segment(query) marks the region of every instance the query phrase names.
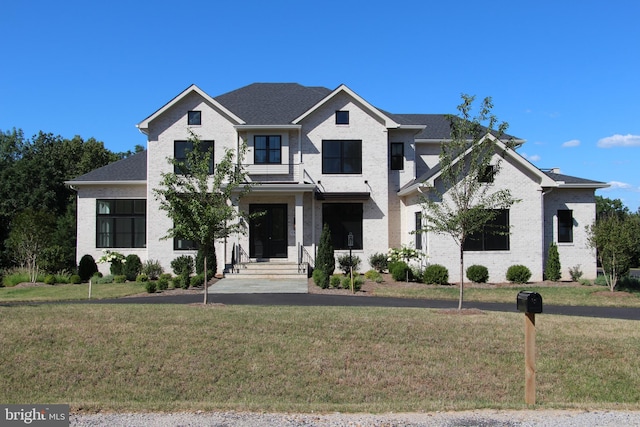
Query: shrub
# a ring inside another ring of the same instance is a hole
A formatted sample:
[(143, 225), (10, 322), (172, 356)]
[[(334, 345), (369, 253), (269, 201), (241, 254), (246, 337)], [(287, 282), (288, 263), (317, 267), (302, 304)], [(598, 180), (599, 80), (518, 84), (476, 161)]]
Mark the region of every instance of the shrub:
[(69, 280), (71, 284), (81, 284), (82, 282), (82, 280), (80, 276), (78, 275), (72, 275)]
[(114, 283), (125, 283), (126, 281), (126, 276), (124, 275), (115, 275), (113, 279), (114, 281)]
[(521, 265), (511, 265), (507, 271), (506, 276), (507, 280), (513, 283), (523, 284), (528, 282), (531, 276), (531, 272), (527, 266)]
[(327, 224), (325, 222), (321, 235), (315, 265), (315, 269), (324, 271), (328, 281), (328, 277), (332, 275), (335, 270), (335, 258), (333, 246), (332, 246), (330, 230)]
[(194, 271), (194, 260), (191, 256), (185, 255), (175, 258), (171, 263), (171, 267), (175, 275), (180, 276), (190, 276)]
[(98, 270), (97, 264), (92, 256), (86, 253), (80, 260), (78, 267), (78, 275), (81, 277), (82, 281), (88, 281)]
[(149, 278), (146, 274), (142, 273), (136, 276), (136, 282), (149, 282)]
[(93, 284), (109, 284), (114, 282), (114, 277), (113, 275), (109, 275), (103, 276), (94, 275), (91, 279)]
[(168, 289), (169, 285), (169, 282), (171, 278), (171, 275), (167, 274), (161, 274), (158, 279), (157, 282), (157, 289), (162, 291)]
[(381, 273), (374, 269), (372, 269), (367, 271), (364, 275), (365, 278), (369, 280), (376, 281), (374, 282), (379, 283), (383, 282), (383, 278), (381, 274)]
[(591, 286), (592, 284), (590, 280), (589, 279), (585, 279), (581, 278), (579, 279), (578, 280), (579, 284), (585, 286)]
[(410, 266), (411, 270), (410, 277), (412, 277), (415, 281), (419, 283), (423, 283), (424, 270), (422, 267), (418, 266)]
[(351, 256), (351, 257), (347, 254), (338, 257), (338, 263), (340, 267), (344, 274), (350, 274), (350, 268), (352, 267), (354, 272), (358, 271), (361, 260), (358, 256)]
[(409, 279), (410, 277), (411, 270), (407, 263), (403, 261), (395, 261), (388, 264), (389, 271), (395, 281), (404, 281)]
[(375, 253), (369, 257), (369, 263), (371, 267), (381, 273), (385, 271), (388, 267), (387, 255), (382, 253)]
[(598, 275), (594, 281), (594, 285), (601, 286), (608, 286), (606, 279), (603, 275)]
[(123, 274), (123, 262), (125, 258), (124, 255), (118, 252), (113, 252), (105, 249), (104, 251), (103, 249), (104, 255), (96, 262), (101, 263), (106, 263), (106, 262), (110, 263), (110, 273), (115, 276)]
[(572, 281), (576, 282), (580, 281), (581, 276), (582, 278), (583, 273), (580, 268), (579, 264), (575, 266), (570, 268), (569, 269), (569, 273), (572, 280)]
[(163, 273), (163, 269), (159, 261), (153, 260), (146, 260), (142, 266), (141, 273), (146, 274), (150, 280), (155, 280)]
[(341, 285), (341, 277), (337, 275), (332, 275), (329, 282), (331, 288), (339, 288)]
[(46, 276), (44, 280), (44, 283), (48, 285), (55, 285), (56, 281), (55, 280), (55, 276), (51, 274), (50, 274)]
[(561, 277), (561, 267), (559, 255), (557, 247), (554, 243), (551, 243), (549, 248), (548, 255), (545, 265), (544, 275), (547, 280), (554, 281), (558, 281)]
[(433, 284), (444, 285), (448, 284), (448, 270), (444, 266), (437, 264), (432, 264), (425, 269), (423, 277), (424, 283), (429, 284)]
[(322, 269), (318, 268), (316, 268), (313, 272), (312, 276), (314, 283), (318, 286), (323, 289), (327, 289), (329, 286), (329, 277)]
[(15, 269), (6, 273), (3, 279), (3, 286), (8, 287), (12, 287), (24, 282), (30, 282), (30, 275), (26, 270), (22, 269)]
[(477, 283), (488, 283), (489, 275), (487, 267), (480, 265), (472, 265), (467, 268), (466, 273), (467, 278), (471, 281)]
[[(354, 275), (353, 281), (354, 291), (360, 291), (364, 281), (360, 275)], [(341, 280), (341, 285), (343, 289), (351, 290), (351, 280), (350, 276), (343, 276)], [(340, 280), (339, 276), (335, 276), (333, 277), (338, 277)]]
[(129, 254), (125, 259), (123, 269), (123, 273), (126, 277), (128, 281), (135, 281), (138, 274), (140, 274), (142, 269), (142, 263), (138, 255), (134, 254)]
[(145, 284), (145, 288), (148, 293), (155, 293), (156, 291), (156, 282), (152, 281), (147, 281)]
[(189, 282), (191, 287), (202, 287), (204, 284), (204, 274), (202, 273), (191, 277)]
[[(216, 257), (215, 247), (211, 244), (207, 258), (207, 277), (212, 278), (217, 270), (217, 255)], [(195, 265), (195, 270), (196, 274), (200, 274), (204, 273), (204, 252), (200, 249), (199, 249), (196, 256)]]

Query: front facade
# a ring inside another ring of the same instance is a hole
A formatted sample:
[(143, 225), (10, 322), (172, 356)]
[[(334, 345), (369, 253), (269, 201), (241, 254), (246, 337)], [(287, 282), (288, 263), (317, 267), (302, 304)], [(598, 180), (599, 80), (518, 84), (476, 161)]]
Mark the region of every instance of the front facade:
[[(107, 250), (138, 254), (142, 260), (158, 260), (168, 272), (172, 260), (181, 255), (196, 253), (189, 242), (164, 238), (172, 224), (153, 195), (164, 172), (172, 171), (167, 158), (179, 158), (188, 147), (190, 131), (214, 147), (214, 165), (226, 148), (247, 147), (246, 155), (240, 160), (254, 186), (248, 195), (233, 203), (243, 212), (264, 212), (263, 216), (246, 224), (246, 232), (216, 243), (218, 275), (230, 272), (232, 263), (282, 261), (294, 263), (313, 262), (323, 224), (329, 224), (336, 255), (350, 252), (361, 258), (363, 271), (369, 268), (368, 257), (403, 245), (417, 247), (427, 255), (424, 262), (443, 264), (449, 269), (450, 281), (459, 281), (457, 246), (448, 236), (414, 232), (420, 225), (421, 210), (420, 199), (429, 185), (437, 185), (439, 146), (448, 139), (448, 123), (443, 115), (394, 115), (374, 107), (343, 84), (335, 90), (291, 84), (253, 84), (214, 98), (193, 85), (137, 125), (149, 137), (146, 151), (89, 173), (69, 182), (78, 191), (78, 259), (89, 253), (97, 259)], [(465, 255), (466, 265), (477, 263), (488, 267), (493, 282), (503, 281), (506, 270), (512, 264), (526, 264), (533, 273), (532, 280), (541, 280), (548, 243), (557, 241), (565, 279), (569, 268), (579, 264), (586, 277), (596, 277), (595, 255), (586, 245), (585, 227), (595, 219), (595, 189), (603, 187), (602, 183), (540, 171), (511, 149), (503, 162), (501, 171), (491, 185), (500, 188), (506, 185), (519, 200), (503, 217), (512, 232), (507, 241), (470, 248)]]

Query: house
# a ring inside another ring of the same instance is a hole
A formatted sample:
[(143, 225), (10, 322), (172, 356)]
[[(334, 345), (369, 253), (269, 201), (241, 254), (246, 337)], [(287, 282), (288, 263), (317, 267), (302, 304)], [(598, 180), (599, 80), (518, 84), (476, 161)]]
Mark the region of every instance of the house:
[[(189, 129), (214, 147), (214, 160), (221, 157), (225, 148), (237, 149), (243, 143), (248, 149), (242, 163), (254, 188), (247, 196), (235, 202), (243, 212), (265, 212), (260, 219), (247, 224), (247, 232), (216, 243), (218, 274), (235, 272), (231, 265), (242, 261), (263, 262), (285, 261), (296, 264), (312, 261), (324, 222), (330, 226), (336, 255), (350, 251), (362, 260), (362, 271), (369, 269), (368, 257), (403, 245), (416, 247), (427, 255), (426, 262), (446, 265), (452, 282), (458, 281), (458, 247), (449, 236), (414, 232), (421, 227), (421, 196), (428, 186), (437, 185), (440, 145), (449, 139), (449, 123), (443, 114), (393, 114), (377, 108), (343, 84), (334, 90), (289, 83), (255, 83), (213, 98), (193, 84), (136, 126), (148, 137), (147, 150), (74, 179), (67, 183), (78, 191), (78, 259), (87, 253), (99, 259), (104, 248), (159, 261), (168, 272), (171, 261), (182, 254), (195, 254), (192, 245), (178, 239), (163, 239), (172, 225), (152, 193), (164, 172), (170, 171), (169, 157), (179, 158), (189, 146)], [(541, 280), (549, 243), (557, 242), (565, 279), (570, 267), (580, 265), (585, 277), (596, 277), (596, 255), (587, 246), (585, 229), (595, 218), (595, 189), (606, 187), (604, 183), (562, 175), (557, 170), (541, 171), (512, 149), (502, 158), (501, 171), (490, 185), (509, 188), (520, 201), (498, 217), (512, 232), (498, 240), (489, 238), (466, 252), (465, 263), (486, 265), (492, 282), (504, 281), (508, 266), (521, 263), (531, 268), (533, 281)]]

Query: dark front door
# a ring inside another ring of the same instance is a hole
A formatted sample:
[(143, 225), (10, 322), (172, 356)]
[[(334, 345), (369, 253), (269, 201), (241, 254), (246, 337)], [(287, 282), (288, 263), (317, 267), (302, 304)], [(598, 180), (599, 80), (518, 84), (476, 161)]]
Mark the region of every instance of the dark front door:
[(249, 207), (250, 214), (261, 213), (263, 214), (251, 220), (249, 228), (250, 254), (251, 258), (287, 258), (287, 204), (251, 204)]

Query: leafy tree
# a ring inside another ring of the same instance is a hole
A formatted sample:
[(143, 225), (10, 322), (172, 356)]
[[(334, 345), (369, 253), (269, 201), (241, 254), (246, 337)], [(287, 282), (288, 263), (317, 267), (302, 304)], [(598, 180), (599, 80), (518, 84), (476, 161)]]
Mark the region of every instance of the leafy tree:
[(557, 281), (561, 278), (561, 266), (559, 254), (557, 246), (555, 243), (551, 243), (549, 248), (547, 260), (545, 265), (545, 269), (544, 273), (546, 280)]
[(603, 270), (606, 283), (612, 293), (615, 290), (618, 280), (628, 274), (635, 253), (640, 245), (640, 217), (636, 215), (631, 215), (621, 219), (619, 215), (604, 215), (593, 224), (587, 227), (589, 245), (596, 250), (598, 260)]
[[(491, 112), (493, 105), (491, 98), (484, 98), (476, 116), (471, 116), (475, 97), (463, 94), (461, 104), (457, 107), (459, 115), (447, 115), (450, 125), (450, 141), (442, 143), (440, 157), (440, 184), (430, 189), (429, 194), (421, 200), (426, 225), (422, 231), (430, 231), (451, 236), (459, 248), (459, 266), (460, 288), (458, 309), (462, 308), (464, 289), (464, 245), (468, 237), (483, 230), (484, 225), (494, 219), (498, 213), (497, 209), (506, 209), (518, 201), (513, 197), (508, 189), (495, 189), (485, 183), (493, 180), (500, 170), (500, 160), (496, 154), (501, 150), (497, 142), (502, 139), (508, 126), (506, 122), (498, 123), (497, 119)], [(503, 144), (507, 149), (511, 148), (512, 142), (508, 141)], [(509, 231), (494, 231), (502, 233)]]
[(16, 263), (26, 268), (28, 272), (31, 282), (35, 282), (41, 266), (41, 253), (48, 246), (50, 242), (53, 225), (52, 219), (48, 213), (44, 211), (34, 211), (30, 209), (26, 209), (15, 217), (11, 223), (11, 231), (6, 243)]
[(597, 219), (614, 214), (618, 216), (621, 220), (630, 214), (628, 207), (626, 207), (620, 199), (612, 199), (600, 196), (595, 196), (596, 202), (596, 217)]
[(194, 241), (203, 252), (205, 279), (204, 303), (207, 303), (206, 277), (208, 253), (215, 240), (227, 237), (234, 233), (242, 233), (246, 232), (242, 219), (249, 219), (249, 216), (237, 210), (232, 202), (232, 198), (241, 199), (251, 188), (246, 182), (246, 173), (239, 166), (242, 162), (246, 148), (242, 147), (238, 150), (237, 165), (234, 161), (234, 150), (226, 149), (220, 162), (216, 164), (212, 175), (210, 172), (213, 155), (213, 146), (208, 146), (200, 140), (198, 136), (190, 131), (191, 150), (187, 152), (185, 161), (168, 157), (168, 162), (172, 165), (171, 172), (163, 173), (159, 186), (153, 190), (155, 197), (160, 203), (160, 208), (165, 211), (174, 224), (164, 238), (180, 238)]

